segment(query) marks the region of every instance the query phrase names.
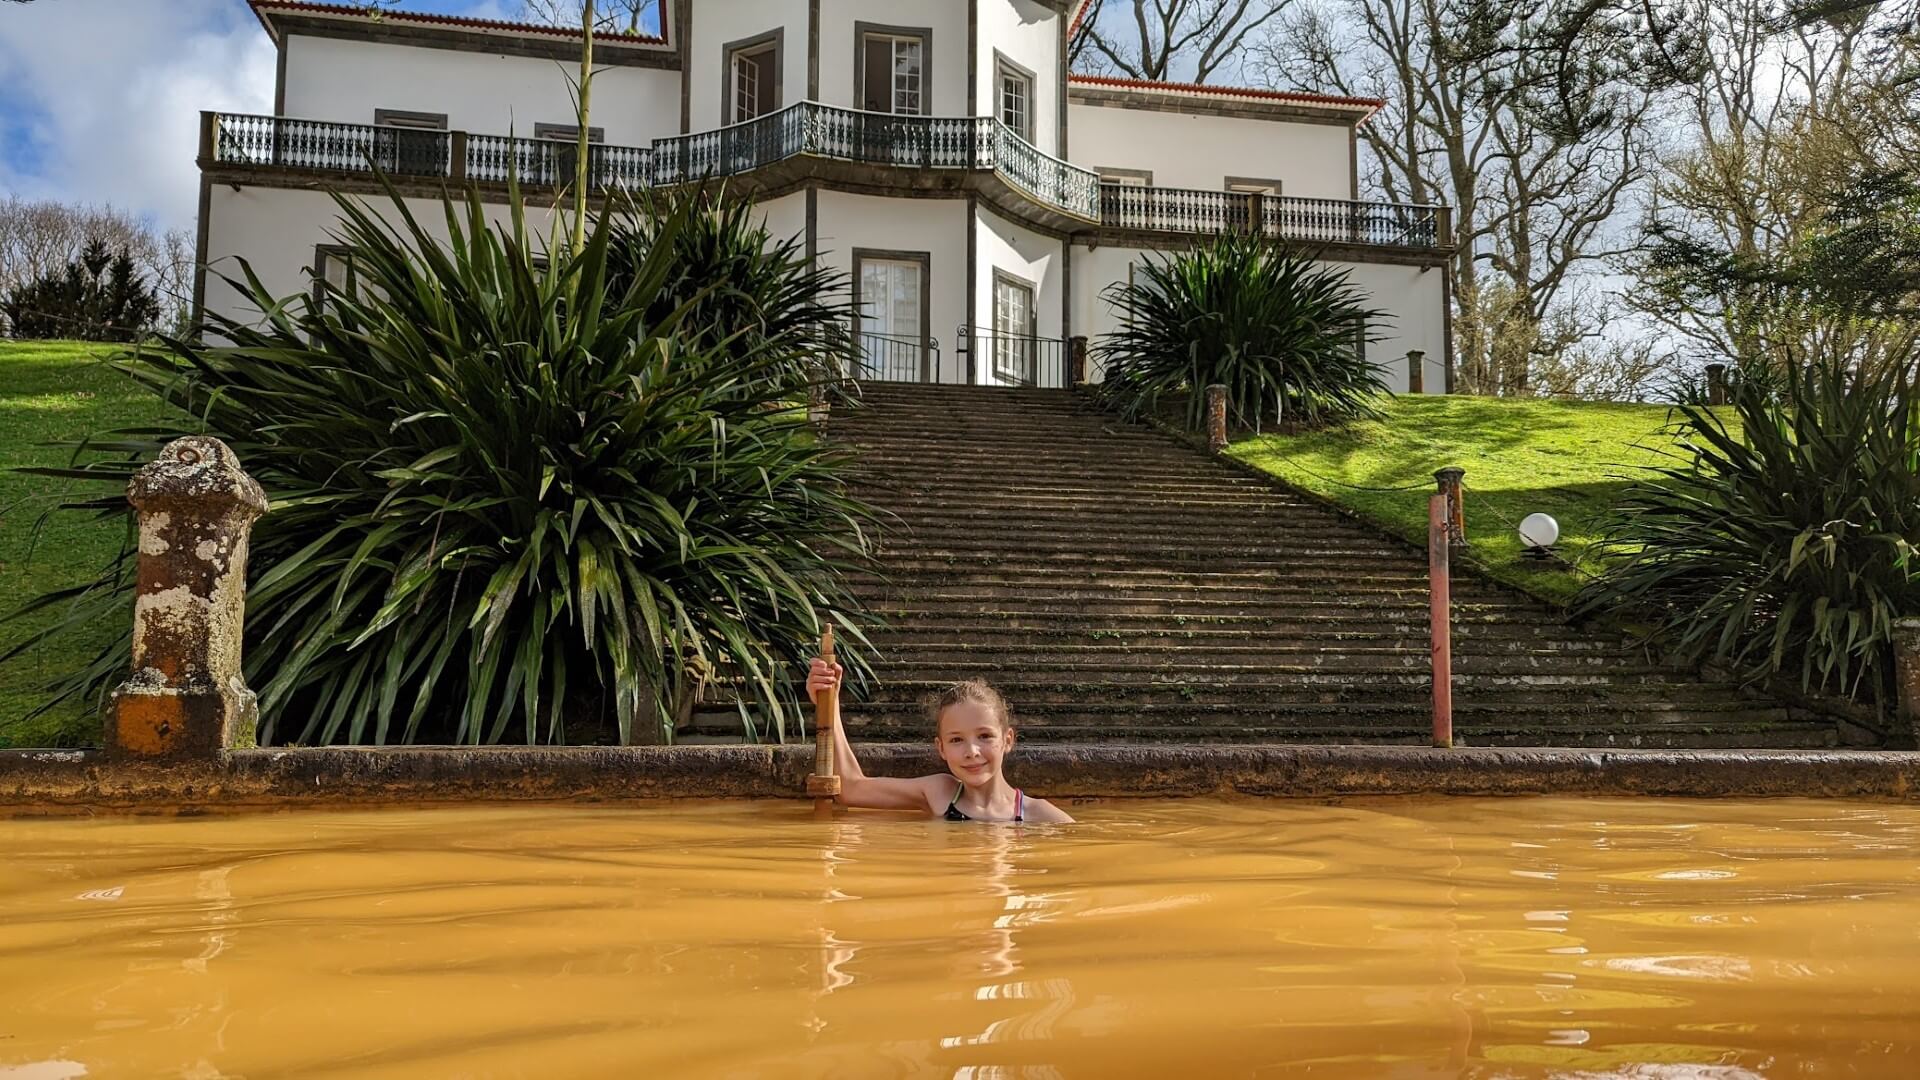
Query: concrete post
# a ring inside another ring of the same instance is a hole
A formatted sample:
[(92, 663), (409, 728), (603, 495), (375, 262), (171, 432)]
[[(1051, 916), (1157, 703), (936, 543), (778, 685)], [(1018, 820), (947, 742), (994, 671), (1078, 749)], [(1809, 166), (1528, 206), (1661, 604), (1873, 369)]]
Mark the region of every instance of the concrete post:
[(105, 738), (107, 750), (121, 756), (162, 759), (205, 758), (234, 747), (254, 746), (258, 707), (240, 672), (248, 544), (252, 522), (268, 508), (261, 486), (243, 471), (232, 451), (216, 438), (194, 436), (173, 441), (129, 483), (128, 498), (135, 510), (139, 532), (131, 675), (115, 692)]
[(466, 178), (469, 134), (463, 129), (449, 132), (449, 180), (462, 181)]
[(1895, 726), (1895, 736), (1911, 739), (1916, 746), (1920, 746), (1920, 617), (1897, 618), (1894, 623), (1894, 657), (1898, 713)]
[(1726, 376), (1726, 365), (1722, 363), (1709, 363), (1705, 368), (1707, 383), (1707, 401), (1709, 406), (1722, 406), (1728, 403), (1728, 388)]
[(1218, 454), (1223, 452), (1228, 443), (1227, 428), (1227, 387), (1220, 384), (1206, 386), (1205, 399), (1208, 448), (1211, 453)]
[(1435, 471), (1434, 475), (1438, 486), (1438, 493), (1448, 500), (1452, 539), (1458, 543), (1465, 543), (1463, 501), (1463, 486), (1464, 468), (1449, 466)]
[(1068, 339), (1069, 358), (1067, 375), (1069, 388), (1087, 383), (1088, 371), (1088, 355), (1089, 339), (1083, 335), (1077, 335)]
[(1408, 394), (1424, 394), (1424, 351), (1415, 349), (1407, 352), (1408, 370)]

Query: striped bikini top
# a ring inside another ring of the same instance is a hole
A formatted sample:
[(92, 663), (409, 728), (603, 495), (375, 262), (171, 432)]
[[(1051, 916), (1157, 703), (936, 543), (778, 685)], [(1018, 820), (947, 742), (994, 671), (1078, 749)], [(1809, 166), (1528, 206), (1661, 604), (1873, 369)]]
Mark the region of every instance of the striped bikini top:
[[(964, 783), (960, 783), (957, 787), (943, 818), (948, 821), (963, 822), (975, 820), (965, 815), (957, 806), (958, 800), (965, 789)], [(1024, 794), (1022, 789), (1016, 789), (1016, 812), (1013, 822), (1023, 822), (1024, 814)]]

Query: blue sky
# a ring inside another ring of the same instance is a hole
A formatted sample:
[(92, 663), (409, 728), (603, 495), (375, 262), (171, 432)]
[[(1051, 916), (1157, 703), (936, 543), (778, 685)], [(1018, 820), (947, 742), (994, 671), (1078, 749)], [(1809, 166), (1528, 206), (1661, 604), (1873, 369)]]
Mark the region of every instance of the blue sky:
[[(146, 218), (159, 227), (192, 229), (198, 182), (194, 156), (200, 110), (269, 112), (273, 96), (274, 50), (244, 0), (37, 0), (25, 5), (0, 3), (0, 193), (114, 205)], [(508, 19), (520, 12), (520, 0), (406, 0), (405, 9)]]

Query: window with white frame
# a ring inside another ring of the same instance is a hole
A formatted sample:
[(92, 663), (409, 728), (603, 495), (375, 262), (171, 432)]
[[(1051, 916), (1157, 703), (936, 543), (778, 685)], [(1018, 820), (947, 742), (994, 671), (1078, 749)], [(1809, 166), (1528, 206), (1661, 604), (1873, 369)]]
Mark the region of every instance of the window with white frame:
[(866, 111), (905, 115), (928, 115), (928, 64), (930, 31), (922, 29), (868, 27), (862, 24), (857, 27), (858, 55), (856, 77), (859, 82), (857, 98)]
[(1037, 375), (1035, 334), (1037, 326), (1034, 285), (1004, 272), (995, 270), (993, 295), (994, 373), (998, 378), (1024, 384), (1034, 384)]
[(780, 50), (782, 31), (773, 32), (730, 44), (725, 47), (727, 59), (722, 121), (729, 124), (748, 121), (775, 111), (780, 107)]
[(1031, 72), (996, 53), (996, 68), (999, 118), (1004, 124), (1029, 142), (1034, 141), (1034, 97), (1035, 79)]

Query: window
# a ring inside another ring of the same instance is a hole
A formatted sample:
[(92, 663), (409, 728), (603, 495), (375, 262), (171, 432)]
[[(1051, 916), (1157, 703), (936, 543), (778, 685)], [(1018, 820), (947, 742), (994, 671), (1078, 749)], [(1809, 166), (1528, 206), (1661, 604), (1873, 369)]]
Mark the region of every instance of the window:
[(1036, 381), (1036, 309), (1033, 285), (996, 269), (994, 276), (993, 307), (994, 373), (997, 378), (1030, 385)]
[(417, 112), (404, 110), (375, 109), (374, 159), (377, 166), (386, 172), (407, 175), (446, 176), (450, 159), (450, 141), (447, 132), (447, 114)]
[[(523, 167), (528, 169), (523, 181), (561, 186), (574, 183), (577, 176), (578, 125), (536, 123), (534, 133), (535, 141), (551, 143), (536, 161), (527, 161)], [(598, 144), (604, 141), (603, 128), (595, 126), (588, 129), (589, 143)], [(596, 153), (589, 153), (589, 167), (595, 174), (599, 172), (600, 156)], [(602, 186), (604, 178), (596, 175), (589, 178), (589, 186)]]
[(1226, 190), (1235, 193), (1269, 195), (1276, 196), (1281, 193), (1282, 185), (1280, 180), (1236, 177), (1227, 177), (1225, 181)]
[(726, 57), (722, 115), (723, 123), (730, 124), (752, 120), (777, 110), (781, 106), (782, 52), (783, 29), (725, 45), (724, 52)]
[(855, 67), (856, 99), (866, 111), (904, 115), (929, 115), (930, 111), (927, 89), (931, 30), (873, 26), (856, 23), (857, 61)]
[(1032, 72), (1014, 63), (996, 51), (996, 72), (998, 116), (1004, 124), (1030, 143), (1034, 140), (1034, 95), (1035, 79)]
[(1151, 171), (1143, 170), (1108, 168), (1096, 169), (1100, 183), (1132, 187), (1152, 187), (1153, 177)]
[(930, 255), (918, 252), (872, 252), (855, 250), (855, 329), (862, 361), (861, 377), (891, 381), (930, 381), (928, 299)]
[(350, 249), (343, 246), (329, 244), (315, 246), (312, 267), (312, 297), (317, 303), (329, 289), (347, 296), (354, 291), (356, 274), (350, 256)]

